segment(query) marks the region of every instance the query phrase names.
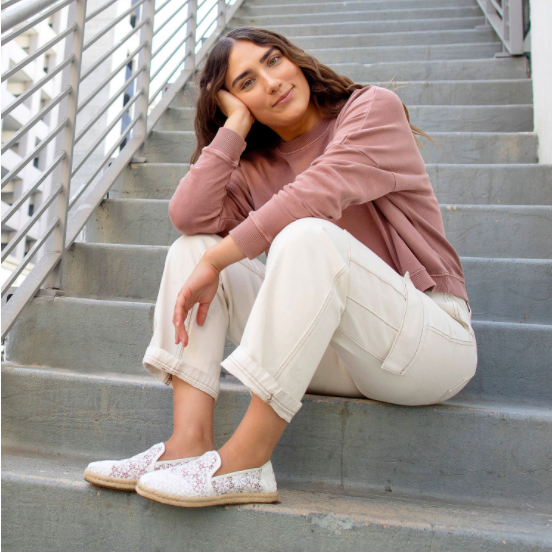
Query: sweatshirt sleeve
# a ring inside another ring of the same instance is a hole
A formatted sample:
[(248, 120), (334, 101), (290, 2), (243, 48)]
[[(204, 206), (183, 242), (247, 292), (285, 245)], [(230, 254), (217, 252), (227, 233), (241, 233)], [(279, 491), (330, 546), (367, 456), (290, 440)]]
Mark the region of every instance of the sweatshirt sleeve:
[(221, 234), (226, 235), (230, 229), (235, 227), (245, 220), (253, 205), (248, 186), (240, 165), (240, 157), (246, 146), (245, 140), (236, 132), (225, 127), (220, 127), (210, 145), (204, 148), (196, 163), (191, 166), (188, 172), (181, 180), (169, 204), (169, 217), (174, 227), (184, 234), (191, 235), (201, 233)]
[(387, 89), (373, 86), (357, 90), (338, 115), (333, 139), (327, 145), (323, 154), (314, 160), (311, 166), (297, 176), (294, 182), (286, 185), (266, 203), (258, 209), (249, 213), (247, 218), (229, 233), (246, 256), (251, 260), (269, 248), (272, 241), (282, 229), (295, 220), (307, 217), (314, 217), (332, 221), (341, 219), (343, 209), (353, 204), (363, 204), (393, 192), (396, 186), (395, 171), (407, 171), (414, 166), (419, 167), (420, 154), (411, 131), (401, 100), (395, 93)]

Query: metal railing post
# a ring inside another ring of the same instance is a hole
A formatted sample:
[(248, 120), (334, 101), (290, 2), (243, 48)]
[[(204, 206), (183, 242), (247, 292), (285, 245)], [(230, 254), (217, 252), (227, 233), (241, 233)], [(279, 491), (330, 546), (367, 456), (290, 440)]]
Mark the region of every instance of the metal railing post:
[(187, 14), (189, 18), (187, 26), (187, 32), (191, 34), (186, 43), (186, 52), (193, 52), (186, 59), (184, 63), (184, 70), (195, 70), (196, 64), (195, 62), (196, 58), (195, 52), (196, 44), (196, 34), (197, 12), (197, 0), (189, 0), (188, 5), (188, 10)]
[[(150, 20), (142, 28), (140, 32), (140, 44), (147, 42), (141, 50), (138, 57), (138, 67), (144, 67), (137, 79), (136, 90), (141, 90), (143, 91), (140, 97), (136, 102), (134, 110), (134, 118), (140, 114), (141, 118), (136, 124), (130, 135), (134, 138), (146, 139), (147, 133), (147, 122), (149, 99), (150, 78), (152, 54), (153, 31), (155, 12), (155, 0), (147, 0), (141, 7), (141, 15), (140, 22)], [(144, 154), (144, 144), (142, 144), (133, 159), (137, 162), (145, 161)]]
[(227, 21), (226, 20), (226, 0), (218, 0), (218, 9), (217, 24), (217, 28), (221, 27), (220, 28), (222, 32), (226, 26)]
[(52, 184), (61, 183), (63, 190), (53, 203), (48, 212), (48, 222), (52, 221), (55, 217), (59, 217), (60, 223), (46, 242), (44, 252), (60, 252), (62, 256), (61, 261), (55, 266), (46, 279), (42, 287), (46, 289), (61, 289), (62, 266), (64, 259), (70, 192), (71, 177), (80, 81), (86, 7), (86, 0), (76, 0), (69, 5), (68, 16), (68, 26), (76, 24), (75, 30), (66, 38), (65, 51), (65, 59), (73, 55), (73, 61), (62, 72), (62, 91), (66, 86), (71, 86), (71, 91), (60, 103), (59, 114), (65, 114), (69, 121), (66, 127), (58, 136), (56, 140), (56, 155), (65, 151), (65, 157), (54, 171), (52, 177)]

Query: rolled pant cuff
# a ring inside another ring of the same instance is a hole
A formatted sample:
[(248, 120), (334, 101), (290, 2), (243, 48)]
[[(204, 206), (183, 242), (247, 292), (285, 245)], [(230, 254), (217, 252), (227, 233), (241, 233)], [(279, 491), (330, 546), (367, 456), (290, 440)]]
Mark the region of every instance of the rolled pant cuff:
[(251, 392), (260, 397), (263, 401), (271, 406), (279, 416), (289, 423), (302, 406), (301, 402), (295, 399), (282, 389), (277, 380), (264, 369), (239, 345), (222, 363), (222, 366), (231, 374), (240, 380)]
[(154, 346), (149, 346), (146, 350), (142, 363), (145, 368), (155, 377), (163, 381), (163, 383), (170, 386), (170, 379), (168, 374), (176, 376), (208, 394), (217, 400), (220, 388), (220, 384), (218, 380), (213, 379), (197, 368), (185, 363), (165, 350)]

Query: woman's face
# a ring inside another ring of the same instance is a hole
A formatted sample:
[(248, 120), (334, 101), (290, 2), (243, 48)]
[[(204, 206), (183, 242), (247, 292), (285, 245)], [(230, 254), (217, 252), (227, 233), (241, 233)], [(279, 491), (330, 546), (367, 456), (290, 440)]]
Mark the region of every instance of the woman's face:
[[(276, 131), (302, 125), (307, 115), (315, 106), (309, 106), (310, 98), (310, 87), (301, 69), (282, 54), (275, 46), (259, 46), (249, 41), (239, 40), (232, 48), (229, 58), (229, 64), (225, 79), (225, 88), (245, 104), (257, 120)], [(285, 103), (276, 104), (280, 97), (288, 93), (292, 89), (291, 95)]]

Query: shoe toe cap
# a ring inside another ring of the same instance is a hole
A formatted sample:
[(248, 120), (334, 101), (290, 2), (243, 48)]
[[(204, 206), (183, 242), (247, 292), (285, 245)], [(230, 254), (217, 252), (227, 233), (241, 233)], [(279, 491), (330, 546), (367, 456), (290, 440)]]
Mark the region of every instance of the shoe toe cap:
[(139, 484), (145, 488), (156, 492), (173, 496), (186, 497), (191, 497), (197, 495), (189, 482), (176, 470), (171, 468), (148, 473), (140, 477)]
[(114, 461), (98, 461), (94, 462), (91, 462), (87, 467), (86, 471), (100, 476), (110, 476), (114, 465)]

